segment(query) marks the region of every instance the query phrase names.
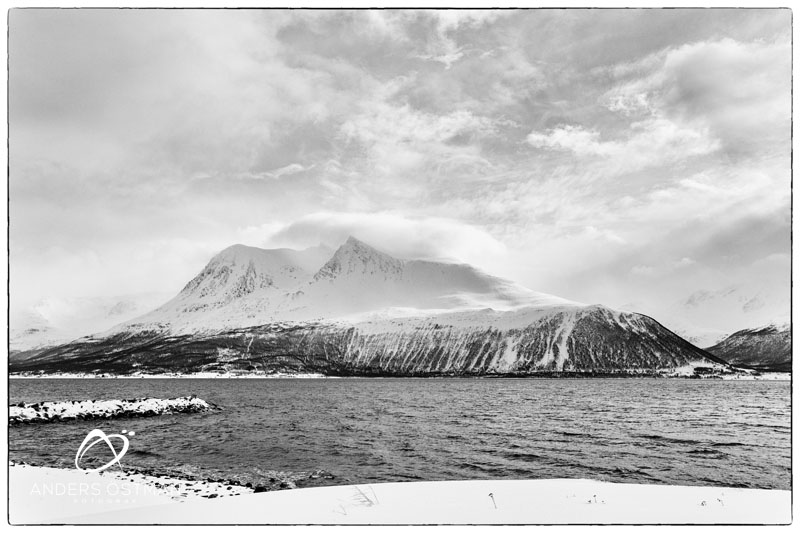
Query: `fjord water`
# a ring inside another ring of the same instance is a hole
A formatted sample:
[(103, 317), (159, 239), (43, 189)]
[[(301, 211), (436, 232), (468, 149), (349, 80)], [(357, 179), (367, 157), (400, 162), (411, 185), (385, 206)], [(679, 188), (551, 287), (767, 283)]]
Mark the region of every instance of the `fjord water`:
[(343, 379), (119, 379), (10, 379), (10, 402), (149, 397), (167, 398), (194, 394), (223, 408), (217, 412), (144, 418), (38, 424), (9, 427), (10, 458), (40, 465), (73, 468), (74, 455), (86, 434), (95, 427), (109, 433), (136, 431), (122, 465), (258, 482), (274, 472), (308, 472), (323, 470), (336, 476), (329, 483), (365, 483), (418, 480), (584, 478), (621, 482), (790, 489), (790, 383), (786, 381), (735, 381), (660, 379), (369, 379), (347, 378)]

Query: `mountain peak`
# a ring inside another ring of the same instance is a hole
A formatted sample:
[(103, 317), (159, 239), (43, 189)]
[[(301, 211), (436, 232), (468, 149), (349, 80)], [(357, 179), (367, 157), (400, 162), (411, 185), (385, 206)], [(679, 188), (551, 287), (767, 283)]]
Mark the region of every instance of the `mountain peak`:
[(345, 242), (336, 250), (333, 257), (355, 256), (361, 260), (369, 260), (376, 258), (385, 260), (398, 261), (397, 259), (350, 235)]
[(218, 252), (211, 260), (208, 264), (214, 264), (222, 262), (229, 263), (240, 261), (244, 259), (249, 259), (264, 251), (262, 249), (241, 244), (234, 244)]
[(382, 253), (378, 251), (378, 250), (362, 241), (350, 235), (342, 245), (340, 246), (338, 250), (362, 250), (369, 251), (377, 253)]
[(402, 273), (403, 261), (397, 259), (376, 249), (350, 235), (347, 240), (339, 247), (331, 258), (319, 271), (315, 276), (315, 280), (336, 278), (342, 275), (373, 275), (381, 273), (385, 275)]
[(188, 283), (177, 297), (183, 307), (217, 306), (226, 304), (233, 300), (266, 290), (289, 289), (309, 279), (330, 254), (331, 250), (323, 245), (303, 250), (294, 250), (285, 248), (267, 249), (237, 244), (226, 248), (214, 256), (199, 274)]

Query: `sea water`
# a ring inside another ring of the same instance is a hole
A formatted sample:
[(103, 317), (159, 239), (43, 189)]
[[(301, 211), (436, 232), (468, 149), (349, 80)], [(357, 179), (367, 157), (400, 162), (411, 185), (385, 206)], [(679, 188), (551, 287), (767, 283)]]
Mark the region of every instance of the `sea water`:
[(659, 379), (407, 379), (345, 378), (333, 379), (10, 379), (10, 403), (86, 399), (168, 398), (193, 394), (222, 408), (210, 413), (160, 416), (148, 418), (79, 421), (14, 426), (9, 429), (9, 458), (38, 465), (74, 468), (75, 453), (90, 430), (98, 428), (109, 434), (133, 431), (128, 452), (120, 462), (123, 468), (140, 468), (254, 482), (278, 472), (328, 472), (334, 477), (327, 483), (367, 483), (426, 480), (584, 478), (621, 482), (789, 489), (791, 477), (790, 382)]

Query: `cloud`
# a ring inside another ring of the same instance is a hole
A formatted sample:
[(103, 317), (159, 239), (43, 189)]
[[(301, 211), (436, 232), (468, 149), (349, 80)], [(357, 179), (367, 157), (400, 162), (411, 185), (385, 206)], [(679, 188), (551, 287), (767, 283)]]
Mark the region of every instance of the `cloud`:
[[(295, 132), (303, 122), (321, 124), (340, 108), (339, 92), (328, 73), (289, 66), (279, 57), (282, 47), (274, 34), (282, 17), (259, 18), (243, 12), (177, 10), (172, 12), (140, 11), (81, 12), (74, 10), (34, 12), (18, 11), (12, 15), (15, 29), (10, 44), (12, 67), (9, 90), (13, 145), (11, 162), (50, 159), (92, 173), (114, 172), (119, 167), (155, 169), (163, 177), (195, 172), (240, 172), (261, 169), (262, 159), (281, 142), (282, 133), (275, 129), (290, 121)], [(44, 23), (56, 33), (49, 39), (29, 39), (25, 33), (34, 32)], [(276, 167), (302, 160), (304, 145), (296, 142), (297, 151)], [(49, 66), (45, 68), (29, 68), (36, 64)]]
[(708, 154), (718, 149), (719, 143), (709, 136), (708, 132), (685, 127), (663, 118), (652, 118), (645, 120), (631, 123), (627, 134), (622, 140), (601, 140), (601, 135), (598, 130), (566, 125), (549, 130), (545, 133), (531, 132), (526, 139), (531, 146), (550, 150), (566, 150), (580, 157), (588, 157), (593, 156), (605, 159), (621, 172), (628, 172), (652, 166), (657, 166), (679, 159)]
[(466, 9), (442, 9), (429, 11), (427, 12), (438, 21), (438, 26), (441, 31), (446, 33), (460, 28), (467, 27), (473, 28), (479, 26), (492, 23), (503, 17), (513, 16), (518, 12), (506, 10), (488, 9), (478, 9), (474, 10)]
[(653, 278), (662, 278), (678, 270), (686, 268), (693, 265), (697, 262), (688, 257), (683, 257), (683, 258), (659, 265), (634, 265), (630, 270), (633, 275)]
[[(14, 281), (10, 296), (11, 309), (18, 310), (35, 305), (42, 300), (53, 301), (87, 298), (108, 298), (118, 295), (135, 295), (143, 293), (155, 293), (161, 295), (177, 294), (187, 281), (197, 274), (214, 254), (231, 243), (223, 239), (218, 241), (213, 240), (162, 239), (158, 238), (132, 246), (125, 242), (94, 249), (84, 248), (77, 250), (54, 246), (40, 252), (34, 261), (22, 261), (17, 257), (9, 270)], [(17, 247), (17, 256), (27, 255), (25, 250)], [(53, 272), (52, 265), (58, 265), (58, 272)], [(35, 291), (22, 289), (26, 287), (36, 287)]]
[[(352, 157), (351, 164), (363, 165), (362, 171), (371, 175), (373, 180), (382, 176), (394, 180), (403, 179), (407, 193), (415, 193), (415, 186), (425, 186), (425, 182), (433, 175), (453, 176), (457, 172), (463, 174), (471, 174), (492, 166), (481, 154), (481, 143), (495, 134), (498, 121), (462, 110), (446, 113), (431, 113), (418, 110), (407, 104), (392, 103), (393, 90), (389, 89), (386, 94), (364, 102), (358, 111), (344, 121), (339, 128), (339, 138), (343, 141), (342, 151)], [(395, 185), (379, 180), (379, 185), (387, 191), (395, 190)]]
[(365, 143), (403, 143), (408, 144), (443, 143), (459, 135), (472, 133), (479, 134), (492, 132), (492, 122), (484, 117), (476, 116), (466, 110), (440, 115), (436, 115), (415, 110), (407, 105), (393, 106), (384, 102), (375, 102), (370, 104), (358, 115), (344, 123), (341, 128), (342, 134), (349, 140), (358, 140)]
[(614, 244), (621, 245), (625, 245), (627, 241), (612, 231), (607, 229), (599, 229), (593, 226), (587, 226), (585, 229), (585, 234), (592, 239), (602, 239)]
[(441, 63), (447, 71), (466, 55), (464, 48), (458, 44), (459, 34), (493, 23), (502, 17), (509, 16), (509, 11), (497, 10), (436, 9), (438, 10), (400, 10), (383, 12), (379, 15), (373, 14), (370, 18), (375, 26), (397, 39), (402, 39), (407, 43), (417, 43), (422, 50), (412, 54), (412, 57)]
[(444, 259), (464, 262), (483, 267), (491, 267), (502, 261), (506, 253), (505, 245), (480, 228), (454, 220), (434, 216), (420, 217), (411, 217), (389, 212), (367, 213), (320, 212), (311, 214), (277, 228), (273, 224), (258, 229), (252, 228), (248, 230), (252, 235), (254, 231), (263, 231), (263, 246), (310, 247), (321, 243), (336, 248), (351, 235), (394, 256), (410, 259)]
[(315, 165), (310, 165), (306, 167), (298, 163), (291, 163), (291, 164), (275, 169), (265, 174), (275, 178), (279, 178), (286, 175), (291, 175), (307, 171), (313, 168)]
[(655, 267), (644, 265), (636, 265), (631, 268), (631, 272), (636, 275), (641, 276), (645, 276), (649, 277), (654, 275), (655, 271)]
[(604, 156), (619, 151), (621, 144), (612, 142), (599, 142), (600, 135), (598, 131), (584, 129), (578, 126), (564, 126), (549, 131), (545, 134), (531, 131), (526, 140), (530, 145), (538, 148), (559, 149), (571, 151), (579, 155), (599, 155)]
[(785, 150), (790, 123), (791, 48), (788, 43), (759, 40), (744, 42), (727, 38), (718, 40), (698, 42), (665, 49), (630, 64), (617, 65), (613, 72), (624, 82), (605, 93), (609, 109), (630, 115), (658, 113), (665, 117), (683, 124), (696, 124), (707, 127), (714, 138), (722, 142), (726, 152), (738, 156), (757, 153), (757, 148)]

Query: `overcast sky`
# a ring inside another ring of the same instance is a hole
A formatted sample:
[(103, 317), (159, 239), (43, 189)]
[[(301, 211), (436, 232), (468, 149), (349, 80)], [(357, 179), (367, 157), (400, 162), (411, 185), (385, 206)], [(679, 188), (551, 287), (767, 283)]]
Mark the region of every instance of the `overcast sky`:
[[(10, 231), (12, 308), (47, 298), (178, 291), (219, 250), (237, 242), (261, 247), (337, 245), (350, 233), (398, 257), (451, 257), (539, 290), (590, 303), (638, 307), (648, 312), (694, 295), (736, 288), (789, 293), (791, 21), (790, 10), (731, 10), (342, 11), (259, 11), (13, 10), (10, 15)], [(783, 312), (788, 303), (765, 302)]]

